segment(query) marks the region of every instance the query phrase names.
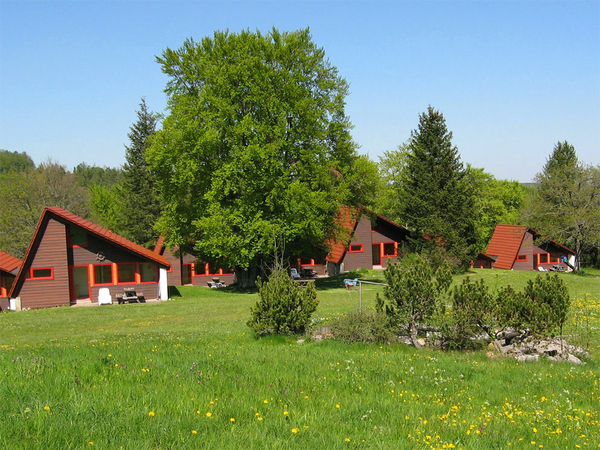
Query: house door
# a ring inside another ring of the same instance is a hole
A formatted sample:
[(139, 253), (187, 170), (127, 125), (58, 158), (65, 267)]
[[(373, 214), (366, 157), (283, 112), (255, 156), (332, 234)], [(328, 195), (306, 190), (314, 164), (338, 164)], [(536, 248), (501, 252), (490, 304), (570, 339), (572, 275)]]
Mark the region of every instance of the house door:
[(84, 299), (90, 298), (90, 294), (88, 266), (73, 266), (72, 269), (72, 281), (73, 291), (71, 294), (73, 300)]
[(372, 262), (373, 266), (380, 266), (382, 265), (381, 256), (381, 246), (378, 242), (378, 244), (373, 244), (372, 247)]

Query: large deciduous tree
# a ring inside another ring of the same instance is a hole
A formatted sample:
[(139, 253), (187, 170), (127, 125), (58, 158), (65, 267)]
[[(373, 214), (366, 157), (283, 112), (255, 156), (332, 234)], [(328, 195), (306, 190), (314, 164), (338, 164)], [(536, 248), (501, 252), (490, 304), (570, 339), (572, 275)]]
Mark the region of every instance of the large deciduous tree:
[(164, 203), (161, 229), (166, 230), (168, 244), (184, 246), (192, 241), (198, 257), (234, 268), (241, 285), (253, 284), (255, 271), (273, 251), (274, 242), (283, 241), (287, 256), (308, 252), (313, 245), (321, 245), (332, 231), (333, 219), (341, 204), (353, 200), (351, 193), (361, 193), (365, 165), (356, 165), (356, 147), (349, 134), (351, 126), (344, 111), (348, 85), (312, 40), (308, 29), (283, 33), (274, 29), (266, 35), (257, 32), (243, 31), (238, 34), (218, 31), (199, 42), (188, 40), (177, 50), (168, 49), (157, 59), (169, 80), (166, 87), (169, 111), (149, 151), (149, 160), (157, 176)]
[(565, 141), (557, 144), (541, 172), (536, 175), (536, 181), (539, 185), (538, 189), (534, 190), (526, 216), (526, 220), (535, 228), (547, 237), (567, 246), (575, 251), (578, 271), (583, 253), (590, 250), (597, 249), (600, 244), (600, 166), (593, 166), (585, 164), (579, 161), (575, 153), (574, 147)]
[(443, 248), (444, 252), (463, 264), (468, 263), (477, 253), (475, 195), (473, 186), (461, 161), (456, 147), (452, 145), (452, 132), (448, 131), (445, 119), (441, 113), (430, 106), (426, 112), (420, 115), (418, 128), (412, 132), (404, 155), (406, 166), (397, 189), (403, 195), (402, 223), (406, 224), (413, 233), (413, 249), (419, 251)]

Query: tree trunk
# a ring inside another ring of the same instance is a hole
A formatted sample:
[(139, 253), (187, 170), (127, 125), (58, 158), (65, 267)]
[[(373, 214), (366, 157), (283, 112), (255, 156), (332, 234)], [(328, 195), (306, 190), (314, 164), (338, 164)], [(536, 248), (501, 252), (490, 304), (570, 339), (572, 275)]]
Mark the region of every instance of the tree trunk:
[(257, 268), (255, 267), (251, 267), (248, 269), (244, 269), (240, 267), (236, 267), (235, 270), (236, 282), (239, 288), (243, 289), (247, 289), (252, 288), (256, 286)]

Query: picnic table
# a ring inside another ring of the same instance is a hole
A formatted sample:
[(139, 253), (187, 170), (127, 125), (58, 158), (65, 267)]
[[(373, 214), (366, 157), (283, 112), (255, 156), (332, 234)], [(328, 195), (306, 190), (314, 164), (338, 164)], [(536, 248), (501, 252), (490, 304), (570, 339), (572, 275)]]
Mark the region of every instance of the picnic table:
[(119, 304), (130, 303), (145, 303), (145, 297), (143, 293), (137, 293), (135, 288), (124, 288), (124, 293), (116, 295)]
[(216, 277), (214, 277), (213, 276), (212, 281), (208, 281), (207, 283), (209, 287), (215, 289), (222, 288), (226, 287), (226, 284), (220, 281), (220, 278)]

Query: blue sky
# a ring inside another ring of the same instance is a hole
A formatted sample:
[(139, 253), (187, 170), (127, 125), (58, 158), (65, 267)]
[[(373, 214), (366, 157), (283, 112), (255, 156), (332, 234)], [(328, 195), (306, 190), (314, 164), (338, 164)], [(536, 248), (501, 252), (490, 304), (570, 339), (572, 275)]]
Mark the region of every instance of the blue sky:
[(528, 182), (538, 173), (557, 142), (567, 140), (574, 145), (581, 161), (600, 164), (600, 1), (333, 1), (52, 1), (0, 0), (0, 148), (29, 154), (37, 164), (50, 157), (71, 169), (80, 162), (111, 167), (123, 165), (127, 135), (143, 95), (152, 111), (165, 112), (166, 99), (163, 92), (167, 79), (154, 59), (168, 47), (179, 48), (188, 36), (198, 40), (218, 30), (239, 31), (243, 29), (268, 31), (274, 26), (282, 31), (310, 27), (312, 38), (351, 86), (346, 109), (354, 126), (353, 135), (362, 152), (378, 162), (380, 154), (405, 142), (417, 126), (419, 115), (430, 105), (443, 112), (463, 161), (501, 178)]

